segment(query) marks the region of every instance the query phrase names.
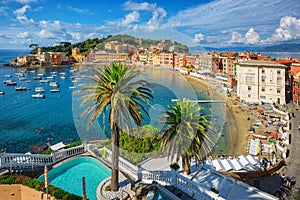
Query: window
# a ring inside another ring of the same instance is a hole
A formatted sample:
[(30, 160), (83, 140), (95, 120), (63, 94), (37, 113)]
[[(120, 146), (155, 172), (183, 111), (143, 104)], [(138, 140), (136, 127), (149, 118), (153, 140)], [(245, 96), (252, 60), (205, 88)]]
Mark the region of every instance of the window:
[(251, 94), (248, 94), (248, 97), (251, 97)]
[(281, 84), (281, 78), (277, 78), (277, 84)]
[(265, 73), (265, 69), (262, 69), (262, 73), (264, 74)]
[(277, 70), (277, 75), (280, 75), (281, 74), (281, 70)]
[(264, 92), (265, 92), (265, 87), (262, 87), (261, 91)]
[(265, 82), (265, 77), (263, 75), (261, 78), (262, 83), (263, 82)]
[(266, 99), (266, 96), (260, 96), (260, 99)]
[(280, 94), (281, 93), (281, 89), (278, 88), (277, 90), (277, 94)]
[(248, 91), (251, 91), (251, 86), (248, 86)]

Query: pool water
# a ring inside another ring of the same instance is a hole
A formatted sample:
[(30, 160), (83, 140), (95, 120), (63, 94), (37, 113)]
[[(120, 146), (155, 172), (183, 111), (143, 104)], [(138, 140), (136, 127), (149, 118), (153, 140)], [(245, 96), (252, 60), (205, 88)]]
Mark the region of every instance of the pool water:
[[(102, 163), (95, 159), (90, 157), (78, 157), (80, 158), (75, 158), (53, 169), (49, 170), (48, 175), (49, 182), (50, 184), (63, 189), (68, 192), (82, 197), (82, 177), (85, 177), (86, 181), (86, 188), (87, 198), (90, 200), (95, 200), (97, 199), (96, 195), (96, 191), (99, 184), (105, 179), (112, 175), (110, 169), (103, 165)], [(44, 182), (44, 175), (37, 179)]]
[(152, 200), (170, 200), (162, 194), (159, 190), (156, 190), (155, 192)]

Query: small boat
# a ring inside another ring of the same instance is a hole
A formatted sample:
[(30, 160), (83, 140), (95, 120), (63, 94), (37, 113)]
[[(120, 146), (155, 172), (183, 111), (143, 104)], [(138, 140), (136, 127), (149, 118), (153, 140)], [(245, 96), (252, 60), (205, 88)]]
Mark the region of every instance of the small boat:
[(31, 80), (26, 80), (26, 83), (31, 83)]
[(40, 93), (36, 94), (33, 94), (32, 97), (35, 98), (45, 98), (45, 95), (43, 94), (38, 94)]
[(65, 76), (67, 74), (65, 72), (61, 72), (59, 73), (61, 76)]
[(66, 76), (60, 76), (61, 79), (66, 79)]
[(50, 92), (55, 93), (56, 92), (60, 92), (60, 90), (58, 89), (51, 89)]
[(35, 70), (31, 70), (28, 72), (32, 73), (35, 73)]
[(54, 71), (55, 72), (50, 72), (50, 74), (55, 75), (58, 73)]
[(5, 78), (11, 78), (13, 76), (11, 75), (4, 75)]
[(77, 78), (77, 76), (70, 76), (71, 79), (73, 79)]
[(16, 87), (15, 90), (18, 91), (23, 91), (27, 90), (27, 88), (22, 86), (18, 87)]
[(45, 92), (45, 89), (42, 87), (36, 87), (35, 90), (35, 92)]
[(26, 81), (28, 79), (24, 77), (20, 77), (19, 80), (22, 81)]
[(33, 80), (41, 80), (43, 78), (39, 77), (33, 77)]
[(48, 83), (50, 81), (48, 80), (43, 79), (39, 81), (41, 82), (39, 83)]
[(45, 78), (49, 79), (53, 79), (55, 77), (51, 76), (49, 76)]
[(70, 86), (69, 89), (75, 89), (77, 87), (73, 86)]
[(54, 87), (59, 87), (59, 85), (56, 81), (54, 82), (50, 82), (49, 86)]
[(15, 85), (17, 84), (17, 82), (9, 80), (4, 83), (8, 86)]
[(0, 91), (0, 95), (4, 95), (5, 93), (6, 92)]
[(20, 77), (24, 77), (26, 75), (23, 73), (15, 73), (16, 76)]
[(73, 83), (75, 83), (79, 81), (75, 79), (76, 80), (72, 80)]
[(39, 75), (37, 76), (43, 77), (45, 75), (41, 73), (40, 73), (36, 75)]

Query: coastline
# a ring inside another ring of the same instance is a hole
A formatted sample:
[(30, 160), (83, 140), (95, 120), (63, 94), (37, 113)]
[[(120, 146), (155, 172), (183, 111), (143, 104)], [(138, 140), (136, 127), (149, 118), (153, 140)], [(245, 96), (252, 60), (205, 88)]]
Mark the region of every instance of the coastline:
[[(227, 143), (226, 144), (225, 151), (223, 155), (228, 155), (235, 156), (246, 153), (247, 140), (247, 134), (245, 138), (245, 134), (247, 131), (248, 125), (245, 124), (246, 115), (242, 112), (238, 112), (238, 111), (234, 109), (234, 100), (230, 97), (226, 97), (226, 118), (224, 126), (225, 132), (226, 130), (226, 135), (225, 135)], [(209, 92), (209, 83), (208, 83), (203, 80), (199, 78), (188, 75), (187, 74), (187, 79), (190, 81), (198, 82), (196, 83), (199, 88), (205, 92)], [(248, 120), (246, 123), (248, 124)], [(214, 94), (217, 95), (219, 94)]]

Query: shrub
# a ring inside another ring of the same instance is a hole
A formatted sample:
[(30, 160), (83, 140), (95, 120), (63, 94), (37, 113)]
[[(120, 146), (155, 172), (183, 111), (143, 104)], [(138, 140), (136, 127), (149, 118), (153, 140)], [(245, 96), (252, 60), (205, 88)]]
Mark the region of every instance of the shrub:
[(70, 148), (81, 145), (82, 143), (82, 141), (76, 141), (74, 142), (73, 142), (67, 145), (65, 148), (66, 149)]
[(105, 186), (104, 191), (111, 191), (111, 189), (110, 185), (106, 185), (108, 186)]
[(13, 184), (14, 183), (14, 179), (13, 176), (0, 176), (0, 184)]

